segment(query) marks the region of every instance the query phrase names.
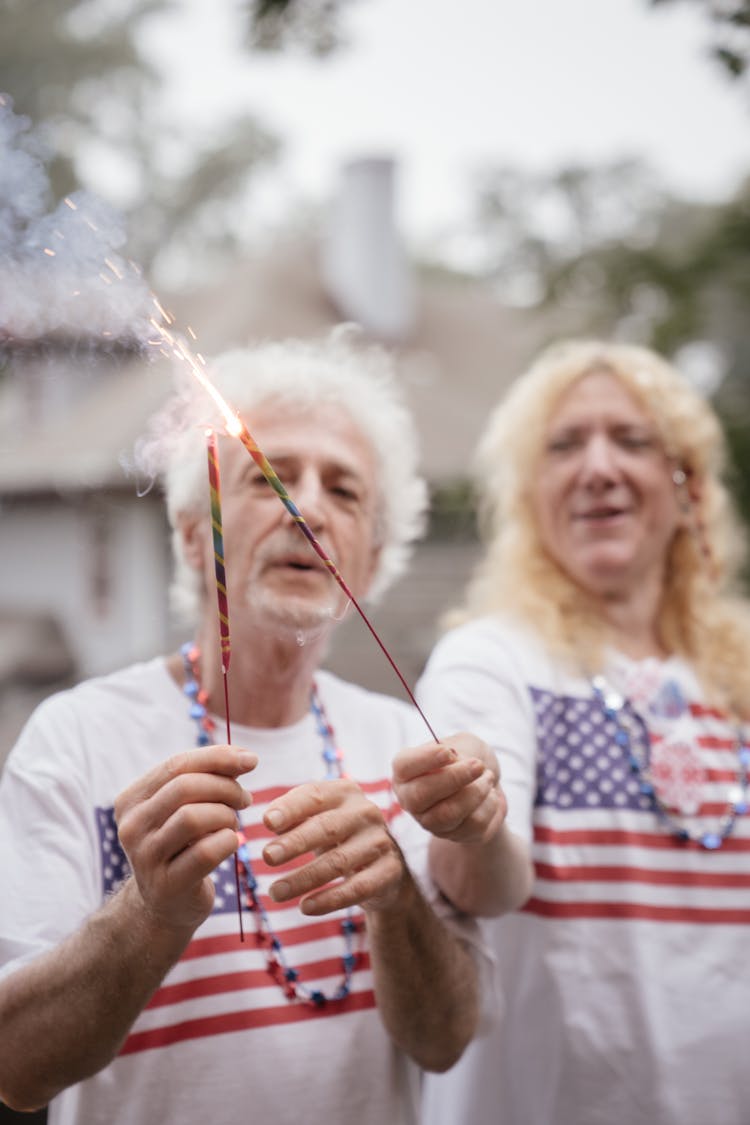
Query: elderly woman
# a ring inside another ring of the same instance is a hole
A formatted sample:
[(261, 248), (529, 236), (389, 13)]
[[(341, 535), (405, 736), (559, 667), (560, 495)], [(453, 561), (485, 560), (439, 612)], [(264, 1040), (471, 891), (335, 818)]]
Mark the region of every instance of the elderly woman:
[(548, 350), (516, 384), (488, 421), (477, 464), (489, 546), (451, 629), (437, 645), (419, 686), (421, 702), (439, 730), (471, 728), (495, 749), (510, 814), (501, 826), (496, 764), (488, 762), (470, 785), (466, 760), (436, 771), (426, 755), (397, 764), (398, 796), (433, 834), (432, 872), (443, 893), (465, 911), (504, 915), (484, 924), (497, 959), (498, 1019), (449, 1075), (428, 1080), (426, 1125), (706, 1125), (746, 1125), (750, 1118), (750, 1079), (745, 1038), (750, 1022), (750, 816), (748, 810), (750, 687), (750, 623), (747, 606), (730, 592), (742, 557), (741, 537), (723, 484), (723, 439), (713, 411), (662, 358), (642, 348), (576, 341)]

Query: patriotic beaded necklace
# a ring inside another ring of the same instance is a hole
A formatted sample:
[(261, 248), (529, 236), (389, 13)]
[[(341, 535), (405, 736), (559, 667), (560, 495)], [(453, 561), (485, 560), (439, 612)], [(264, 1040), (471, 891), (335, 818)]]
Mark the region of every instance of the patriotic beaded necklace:
[[(606, 716), (614, 722), (616, 728), (615, 742), (627, 752), (631, 773), (637, 777), (641, 794), (647, 797), (653, 810), (659, 819), (675, 837), (683, 841), (691, 841), (708, 850), (715, 850), (721, 847), (734, 829), (738, 817), (748, 812), (748, 788), (750, 784), (750, 750), (740, 729), (737, 730), (736, 739), (738, 757), (737, 778), (734, 794), (714, 831), (691, 832), (684, 823), (672, 814), (657, 789), (652, 768), (650, 738), (645, 724), (626, 697), (611, 686), (604, 676), (596, 675), (591, 682), (595, 695)], [(641, 752), (636, 748), (641, 745)]]
[[(237, 853), (240, 865), (240, 878), (247, 906), (254, 919), (256, 945), (266, 950), (266, 968), (269, 975), (280, 987), (289, 1000), (296, 1000), (314, 1007), (321, 1007), (330, 1002), (344, 1000), (350, 993), (353, 976), (362, 958), (362, 953), (354, 948), (355, 936), (363, 932), (362, 922), (355, 919), (351, 907), (340, 924), (344, 945), (341, 980), (330, 996), (321, 990), (307, 987), (300, 979), (300, 972), (289, 964), (282, 942), (274, 930), (267, 910), (262, 903), (245, 833), (240, 825), (238, 832), (240, 843)], [(207, 711), (208, 696), (199, 679), (200, 651), (196, 644), (188, 643), (181, 647), (185, 676), (184, 693), (191, 700), (189, 712), (197, 727), (197, 745), (204, 746), (214, 742), (215, 722)], [(325, 768), (325, 780), (331, 780), (346, 777), (342, 751), (336, 747), (335, 735), (322, 703), (317, 687), (313, 681), (311, 692), (310, 709), (322, 742), (322, 756)]]

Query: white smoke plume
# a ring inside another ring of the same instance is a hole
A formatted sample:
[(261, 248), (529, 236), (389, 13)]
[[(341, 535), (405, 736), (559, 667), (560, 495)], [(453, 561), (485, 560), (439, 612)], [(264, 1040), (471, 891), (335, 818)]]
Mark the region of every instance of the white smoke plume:
[(105, 347), (109, 341), (131, 347), (144, 346), (154, 331), (149, 319), (154, 315), (153, 299), (138, 267), (120, 253), (127, 240), (123, 218), (103, 200), (80, 190), (54, 204), (45, 162), (47, 154), (29, 119), (14, 112), (12, 97), (0, 93), (0, 340), (37, 341), (54, 337), (72, 337)]

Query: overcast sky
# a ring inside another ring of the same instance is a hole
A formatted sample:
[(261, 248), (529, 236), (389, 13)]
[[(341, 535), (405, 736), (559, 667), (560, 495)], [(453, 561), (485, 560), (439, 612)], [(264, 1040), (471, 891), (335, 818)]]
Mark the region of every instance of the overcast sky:
[(646, 0), (355, 0), (344, 7), (350, 46), (322, 63), (294, 53), (241, 61), (229, 4), (186, 0), (178, 23), (160, 23), (150, 36), (158, 62), (171, 74), (172, 113), (188, 115), (202, 128), (233, 106), (244, 105), (285, 138), (286, 157), (265, 190), (283, 202), (308, 197), (323, 199), (332, 191), (340, 162), (355, 155), (390, 154), (399, 160), (399, 213), (405, 233), (416, 242), (451, 227), (467, 210), (472, 172), (489, 163), (505, 161), (536, 170), (551, 170), (570, 160), (596, 164), (627, 154), (647, 158), (673, 190), (702, 197), (722, 197), (750, 170), (750, 105), (746, 94), (707, 57), (711, 32), (701, 6), (678, 2), (652, 10)]

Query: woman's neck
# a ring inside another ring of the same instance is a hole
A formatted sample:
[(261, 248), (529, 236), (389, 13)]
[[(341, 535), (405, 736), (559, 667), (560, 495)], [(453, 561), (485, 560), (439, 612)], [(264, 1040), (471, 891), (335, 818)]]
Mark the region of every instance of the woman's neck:
[(600, 611), (605, 621), (612, 646), (624, 654), (634, 659), (644, 659), (648, 657), (664, 658), (668, 653), (660, 637), (658, 623), (658, 599), (649, 597), (647, 591), (640, 591), (635, 595), (605, 595), (600, 602)]

